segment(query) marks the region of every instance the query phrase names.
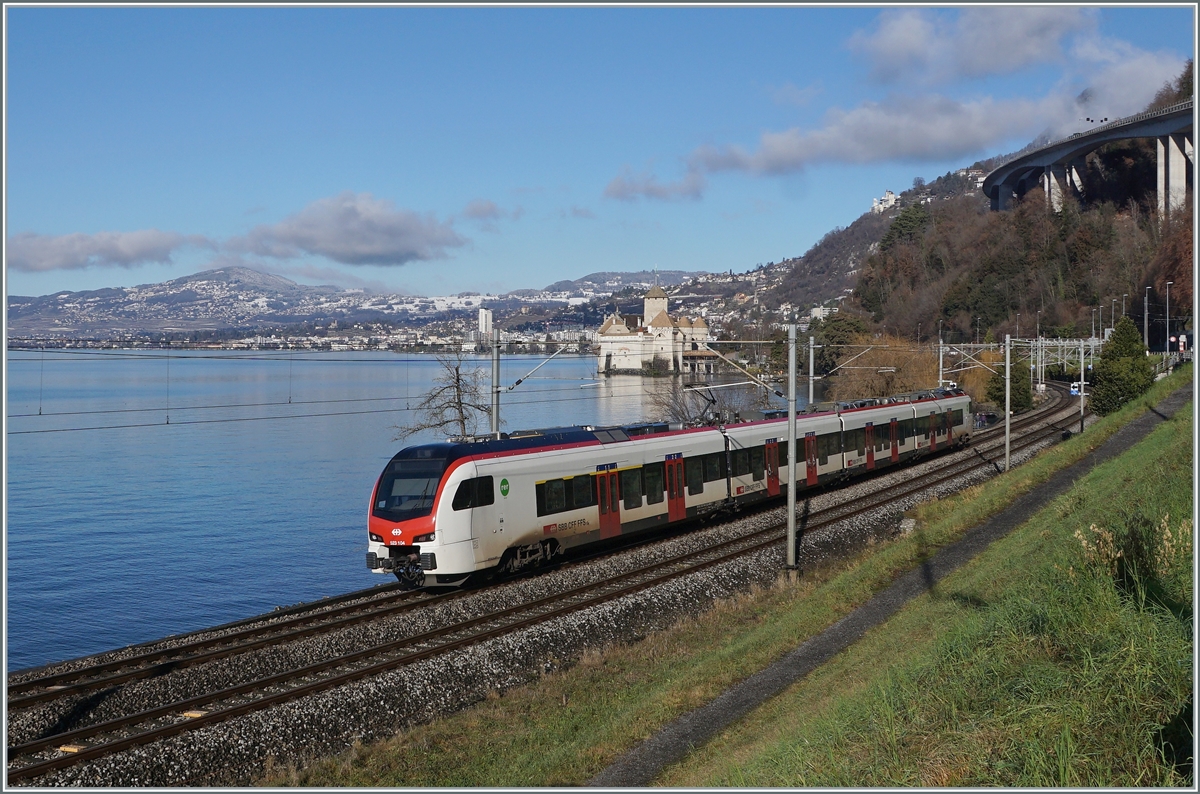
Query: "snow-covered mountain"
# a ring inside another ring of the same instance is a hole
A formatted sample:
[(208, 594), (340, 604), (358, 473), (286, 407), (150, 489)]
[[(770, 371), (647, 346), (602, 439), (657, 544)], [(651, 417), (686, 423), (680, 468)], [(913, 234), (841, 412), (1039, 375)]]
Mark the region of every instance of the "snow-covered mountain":
[(631, 284), (642, 283), (649, 274), (597, 273), (575, 282), (560, 282), (544, 290), (520, 290), (504, 295), (461, 294), (456, 296), (425, 297), (396, 294), (377, 294), (328, 286), (310, 287), (279, 277), (239, 266), (205, 271), (158, 284), (74, 292), (66, 291), (38, 297), (8, 296), (9, 336), (68, 336), (109, 338), (146, 332), (189, 331), (269, 326), (333, 320), (355, 322), (386, 320), (417, 323), (455, 312), (473, 312), (482, 306), (511, 307), (518, 303), (572, 304), (585, 302)]

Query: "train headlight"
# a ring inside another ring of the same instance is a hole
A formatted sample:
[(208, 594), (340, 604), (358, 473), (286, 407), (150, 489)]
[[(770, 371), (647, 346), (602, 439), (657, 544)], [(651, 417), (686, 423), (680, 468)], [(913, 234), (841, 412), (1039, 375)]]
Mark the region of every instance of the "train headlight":
[(382, 543), (384, 538), (374, 533), (369, 533), (370, 540), (376, 542)]
[(427, 534), (418, 536), (414, 538), (414, 543), (431, 542), (435, 541), (435, 533), (429, 533)]

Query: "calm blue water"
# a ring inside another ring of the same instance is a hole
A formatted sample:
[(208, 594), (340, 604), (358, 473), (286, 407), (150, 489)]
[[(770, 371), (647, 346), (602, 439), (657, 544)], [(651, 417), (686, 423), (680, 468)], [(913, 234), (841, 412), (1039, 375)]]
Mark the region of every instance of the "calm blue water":
[[(11, 352), (7, 370), (6, 656), (10, 670), (62, 660), (260, 614), (271, 609), (392, 581), (369, 573), (364, 565), (366, 515), (372, 485), (388, 459), (403, 445), (392, 438), (439, 368), (433, 356), (374, 353), (200, 352), (131, 351)], [(594, 380), (595, 358), (559, 356), (501, 401), (504, 430), (578, 424), (613, 424), (639, 421), (651, 415), (648, 391), (668, 383), (629, 376)], [(542, 357), (506, 356), (502, 362), (502, 382), (509, 385), (542, 362)], [(404, 443), (419, 443), (445, 437), (430, 433)], [(490, 384), (490, 359), (478, 360)]]

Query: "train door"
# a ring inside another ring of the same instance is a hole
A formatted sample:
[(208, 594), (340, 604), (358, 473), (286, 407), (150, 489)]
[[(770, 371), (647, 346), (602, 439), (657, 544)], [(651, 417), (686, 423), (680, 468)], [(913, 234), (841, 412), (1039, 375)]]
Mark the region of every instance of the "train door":
[(668, 508), (668, 520), (672, 522), (686, 518), (686, 508), (684, 494), (684, 465), (681, 452), (672, 455), (668, 455), (665, 462), (665, 467), (667, 486)]
[(936, 437), (938, 429), (938, 422), (936, 412), (930, 412), (927, 422), (927, 432), (930, 443), (930, 452), (936, 451), (937, 447), (937, 441)]
[(873, 423), (869, 422), (865, 426), (865, 438), (866, 466), (867, 470), (873, 470), (875, 462), (874, 459), (874, 430)]
[(890, 458), (892, 463), (896, 463), (899, 459), (898, 436), (898, 419), (892, 418), (889, 425), (890, 447)]
[(817, 436), (816, 432), (806, 432), (805, 437), (806, 484), (809, 486), (814, 486), (818, 483), (817, 460)]
[(600, 535), (601, 539), (613, 537), (621, 534), (620, 517), (620, 498), (618, 482), (618, 473), (614, 470), (598, 471), (595, 476), (599, 509), (600, 525)]
[(768, 439), (765, 443), (765, 464), (768, 495), (773, 497), (779, 495), (780, 491), (779, 478), (778, 447), (778, 443), (777, 439)]

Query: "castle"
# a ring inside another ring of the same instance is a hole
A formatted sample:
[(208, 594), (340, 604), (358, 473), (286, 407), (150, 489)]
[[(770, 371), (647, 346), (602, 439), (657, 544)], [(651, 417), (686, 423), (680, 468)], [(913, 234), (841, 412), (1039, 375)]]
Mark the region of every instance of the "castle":
[(654, 286), (645, 294), (643, 316), (621, 316), (615, 312), (607, 317), (598, 332), (598, 372), (603, 374), (651, 371), (712, 374), (718, 356), (706, 347), (712, 339), (705, 318), (673, 318), (667, 313), (668, 296), (660, 287)]

